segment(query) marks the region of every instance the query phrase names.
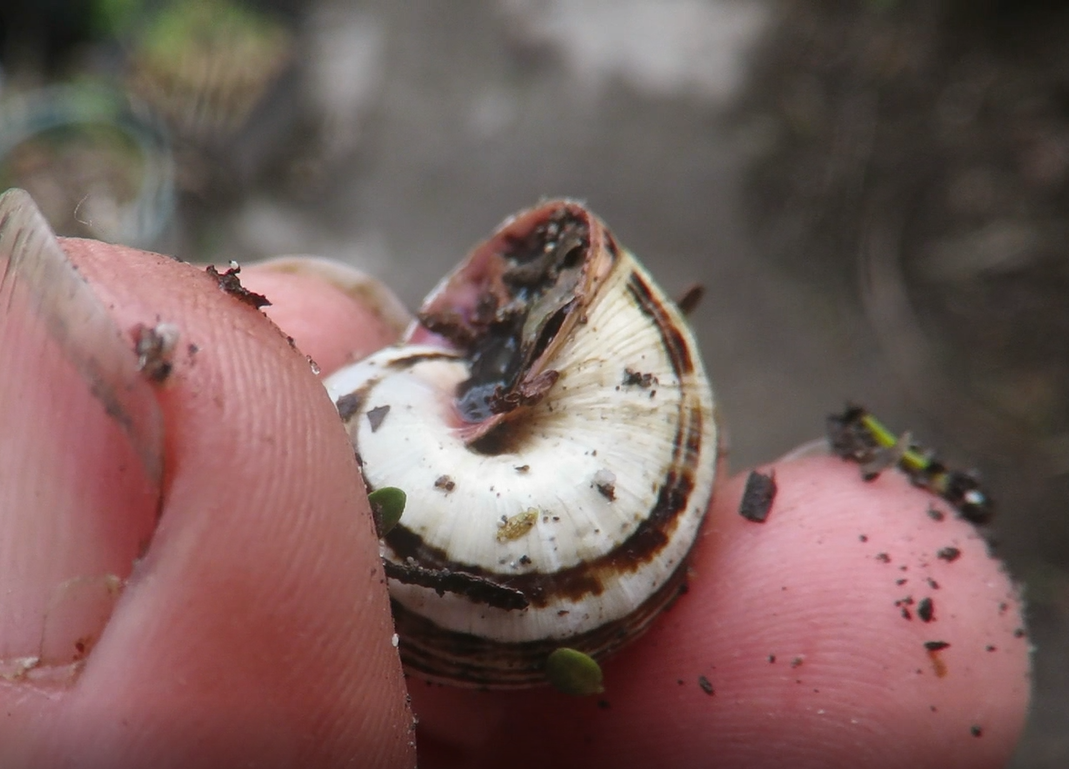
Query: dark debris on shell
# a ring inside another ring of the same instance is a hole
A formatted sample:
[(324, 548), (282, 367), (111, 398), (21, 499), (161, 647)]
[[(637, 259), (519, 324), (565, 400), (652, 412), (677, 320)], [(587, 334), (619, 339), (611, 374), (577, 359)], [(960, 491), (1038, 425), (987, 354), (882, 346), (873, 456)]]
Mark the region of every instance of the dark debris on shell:
[(384, 559), (384, 566), (387, 576), (404, 584), (411, 584), (434, 589), (440, 597), (447, 592), (467, 597), (491, 607), (509, 610), (525, 609), (531, 604), (521, 591), (502, 586), (481, 577), (446, 569), (439, 570), (426, 568), (413, 564), (397, 564)]

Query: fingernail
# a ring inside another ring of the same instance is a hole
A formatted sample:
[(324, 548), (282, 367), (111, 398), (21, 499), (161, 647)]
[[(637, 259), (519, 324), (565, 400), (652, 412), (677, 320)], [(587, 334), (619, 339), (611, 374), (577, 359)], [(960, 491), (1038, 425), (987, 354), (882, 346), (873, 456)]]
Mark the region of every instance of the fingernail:
[(805, 458), (821, 456), (828, 456), (832, 453), (828, 442), (826, 438), (822, 437), (801, 444), (793, 449), (784, 454), (775, 461), (780, 462), (799, 460)]
[(0, 586), (0, 676), (17, 677), (36, 669), (80, 663), (101, 636), (122, 584), (152, 536), (161, 499), (163, 420), (153, 388), (138, 369), (133, 349), (89, 286), (72, 265), (28, 194), (16, 189), (0, 196)]
[(348, 264), (321, 257), (309, 256), (280, 256), (246, 265), (262, 270), (280, 273), (305, 275), (317, 278), (333, 286), (357, 302), (370, 309), (377, 318), (399, 335), (407, 329), (413, 318), (411, 314), (397, 296), (381, 281)]

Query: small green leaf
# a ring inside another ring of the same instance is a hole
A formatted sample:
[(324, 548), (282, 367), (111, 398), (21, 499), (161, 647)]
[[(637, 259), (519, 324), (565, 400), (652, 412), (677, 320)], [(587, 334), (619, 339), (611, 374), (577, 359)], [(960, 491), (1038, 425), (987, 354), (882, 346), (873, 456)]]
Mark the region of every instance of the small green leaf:
[(406, 504), (406, 494), (401, 489), (394, 487), (384, 487), (371, 492), (368, 496), (379, 537), (385, 537), (400, 520)]
[(590, 656), (574, 649), (563, 647), (557, 649), (548, 656), (546, 664), (547, 677), (552, 686), (563, 693), (575, 696), (586, 696), (603, 692), (603, 675), (599, 664)]

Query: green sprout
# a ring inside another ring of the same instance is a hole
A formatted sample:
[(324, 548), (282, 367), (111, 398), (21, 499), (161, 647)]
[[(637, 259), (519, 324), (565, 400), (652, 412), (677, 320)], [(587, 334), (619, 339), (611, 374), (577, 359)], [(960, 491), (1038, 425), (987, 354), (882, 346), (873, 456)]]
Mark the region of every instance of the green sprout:
[(550, 654), (546, 663), (546, 674), (550, 684), (560, 692), (574, 696), (587, 696), (604, 692), (603, 673), (598, 663), (590, 656), (577, 650), (565, 647), (560, 647)]
[(379, 538), (385, 537), (398, 523), (404, 510), (406, 502), (406, 493), (400, 489), (395, 487), (384, 487), (368, 493), (368, 500), (370, 504)]
[(949, 468), (931, 452), (913, 443), (908, 432), (898, 437), (864, 408), (856, 405), (849, 405), (843, 414), (834, 414), (828, 417), (828, 438), (833, 451), (841, 457), (861, 463), (864, 480), (873, 480), (887, 467), (895, 465), (905, 473), (913, 483), (941, 496), (957, 508), (964, 518), (978, 525), (988, 523), (994, 512), (994, 504), (983, 487), (977, 473), (971, 470), (957, 470)]

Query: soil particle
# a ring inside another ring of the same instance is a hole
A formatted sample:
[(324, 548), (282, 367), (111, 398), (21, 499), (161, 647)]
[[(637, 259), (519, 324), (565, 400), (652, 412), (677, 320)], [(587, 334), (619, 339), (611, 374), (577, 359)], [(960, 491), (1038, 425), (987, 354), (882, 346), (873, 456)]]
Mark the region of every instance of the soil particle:
[(384, 405), (370, 409), (367, 413), (368, 422), (373, 433), (377, 431), (381, 426), (390, 409), (390, 405)]
[(642, 373), (630, 368), (625, 368), (622, 380), (622, 385), (627, 386), (635, 386), (643, 388), (648, 388), (653, 384), (658, 383), (657, 377), (650, 373)]
[(441, 475), (434, 481), (434, 487), (447, 493), (453, 491), (456, 485), (454, 480), (448, 475)]
[(740, 515), (751, 522), (762, 523), (766, 521), (772, 506), (777, 490), (774, 472), (767, 475), (752, 470), (747, 479), (746, 485), (738, 509)]
[(222, 274), (212, 265), (208, 265), (205, 270), (207, 274), (215, 279), (220, 289), (246, 304), (256, 309), (271, 305), (270, 301), (263, 295), (250, 291), (241, 285), (239, 275), (241, 268), (235, 263), (231, 263), (230, 267)]
[(948, 546), (937, 551), (936, 556), (940, 559), (947, 561), (949, 563), (953, 562), (959, 558), (961, 554), (961, 552), (959, 548)]
[(934, 605), (932, 599), (929, 597), (924, 597), (919, 603), (917, 607), (917, 613), (923, 622), (928, 623), (935, 619), (934, 612)]

